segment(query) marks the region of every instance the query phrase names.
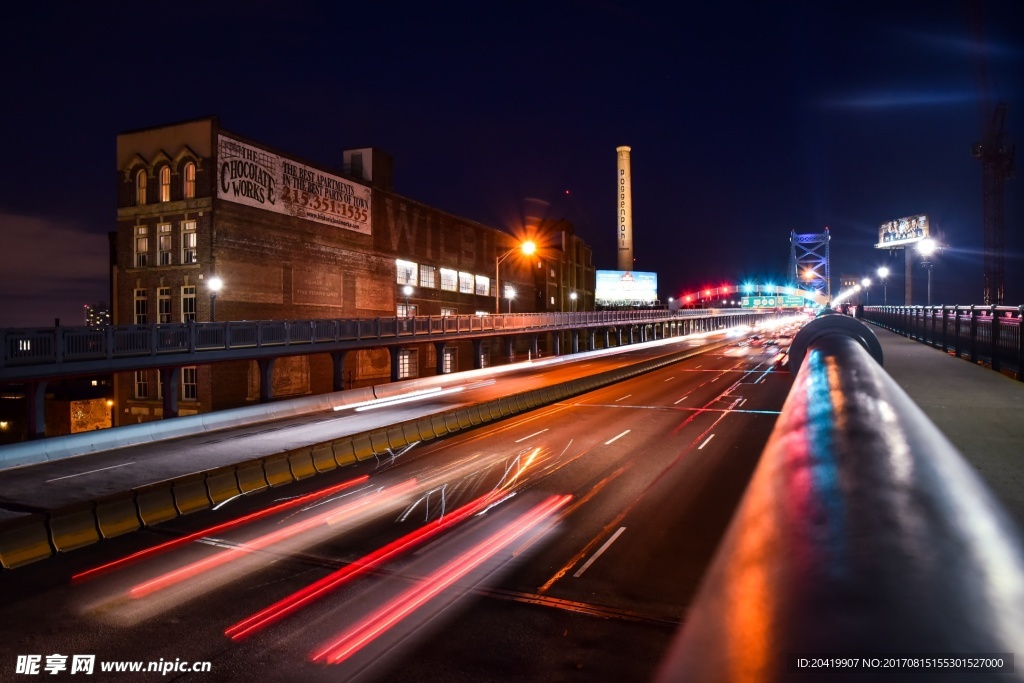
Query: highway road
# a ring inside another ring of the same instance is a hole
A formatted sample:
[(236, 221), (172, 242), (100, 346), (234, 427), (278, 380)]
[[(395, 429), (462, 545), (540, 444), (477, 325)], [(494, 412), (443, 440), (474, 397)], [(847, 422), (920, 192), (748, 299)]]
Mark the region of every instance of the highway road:
[[(93, 680), (414, 680), (418, 681), (647, 680), (657, 668), (751, 474), (791, 384), (790, 373), (776, 369), (777, 348), (743, 344), (698, 356), (645, 375), (447, 439), (416, 445), (392, 458), (373, 461), (232, 501), (218, 509), (195, 514), (0, 575), (0, 680), (30, 680), (15, 671), (37, 664), (44, 675), (48, 655), (63, 655), (69, 670), (75, 655), (95, 655)], [(126, 661), (172, 668), (167, 675), (105, 672), (101, 668)], [(185, 672), (196, 663), (209, 663), (209, 671)]]

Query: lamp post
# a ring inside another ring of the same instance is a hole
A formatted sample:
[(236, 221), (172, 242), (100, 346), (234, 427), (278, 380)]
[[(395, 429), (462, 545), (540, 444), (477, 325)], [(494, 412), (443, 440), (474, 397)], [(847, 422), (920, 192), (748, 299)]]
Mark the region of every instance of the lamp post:
[(405, 317), (411, 317), (411, 313), (409, 303), (409, 298), (413, 292), (413, 287), (407, 284), (403, 288), (403, 293), (405, 297), (406, 302)]
[(866, 277), (862, 279), (861, 284), (863, 286), (865, 294), (865, 306), (869, 305), (869, 288), (871, 284), (871, 279)]
[(569, 296), (571, 303), (572, 312), (576, 312), (576, 301), (578, 296), (576, 292), (572, 291)]
[(889, 274), (889, 269), (885, 266), (878, 268), (877, 273), (878, 277), (881, 279), (883, 286), (883, 304), (887, 306), (887, 296), (886, 279)]
[(527, 255), (533, 254), (536, 250), (535, 244), (531, 241), (525, 241), (520, 245), (506, 251), (502, 254), (496, 257), (495, 272), (495, 314), (500, 313), (500, 264), (512, 254), (518, 250)]
[(932, 272), (933, 264), (931, 258), (938, 248), (938, 245), (934, 239), (930, 238), (926, 238), (920, 241), (917, 248), (923, 259), (922, 265), (927, 269), (927, 305), (931, 307), (932, 279)]
[(505, 294), (508, 301), (508, 313), (511, 314), (512, 301), (516, 296), (516, 291), (514, 287), (510, 285), (506, 285), (505, 290)]
[(215, 306), (218, 293), (223, 288), (223, 281), (219, 276), (214, 276), (208, 281), (207, 286), (211, 294), (211, 311), (210, 316), (211, 322), (215, 322), (216, 320)]

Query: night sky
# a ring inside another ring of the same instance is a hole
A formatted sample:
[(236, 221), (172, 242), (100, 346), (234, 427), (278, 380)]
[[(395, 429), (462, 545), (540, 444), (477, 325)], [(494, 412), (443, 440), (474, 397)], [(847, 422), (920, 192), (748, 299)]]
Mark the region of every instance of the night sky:
[[(514, 232), (531, 218), (568, 218), (593, 249), (597, 268), (615, 269), (616, 145), (632, 146), (635, 270), (657, 272), (662, 300), (709, 284), (781, 278), (788, 264), (790, 231), (814, 233), (830, 227), (833, 285), (841, 273), (869, 275), (885, 263), (895, 272), (888, 286), (889, 302), (902, 303), (902, 259), (874, 249), (879, 222), (925, 212), (947, 248), (935, 262), (933, 303), (982, 304), (982, 171), (969, 149), (983, 135), (985, 96), (1009, 103), (1008, 136), (1024, 150), (1024, 1), (1014, 0), (702, 2), (647, 5), (633, 2), (355, 3), (284, 2), (134, 3), (19, 3), (0, 23), (3, 159), (0, 165), (0, 327), (81, 324), (82, 305), (107, 300), (107, 232), (115, 228), (115, 142), (119, 132), (217, 114), (224, 128), (328, 168), (340, 168), (343, 149), (374, 146), (394, 156), (396, 192), (451, 213)], [(1024, 177), (1005, 183), (1007, 303), (1024, 304)], [(916, 301), (924, 304), (924, 270), (917, 269)], [(981, 10), (980, 33), (971, 18)]]

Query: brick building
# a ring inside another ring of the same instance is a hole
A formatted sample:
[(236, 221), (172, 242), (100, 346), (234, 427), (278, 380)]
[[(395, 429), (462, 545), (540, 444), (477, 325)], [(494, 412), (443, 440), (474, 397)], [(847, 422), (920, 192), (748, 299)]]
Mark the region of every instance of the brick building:
[[(371, 148), (344, 151), (341, 169), (326, 169), (221, 129), (217, 118), (206, 118), (120, 134), (117, 141), (118, 216), (112, 284), (114, 325), (243, 320), (294, 320), (495, 313), (495, 261), (529, 238), (540, 248), (531, 258), (516, 251), (501, 261), (502, 311), (507, 310), (504, 287), (516, 288), (512, 311), (571, 311), (570, 294), (577, 293), (576, 310), (592, 309), (595, 276), (590, 249), (565, 221), (540, 222), (515, 235), (446, 213), (393, 192), (390, 156)], [(254, 362), (228, 362), (182, 369), (178, 391), (181, 415), (227, 408), (259, 401), (258, 372)], [(273, 371), (273, 395), (284, 397), (331, 391), (333, 373), (327, 354), (278, 359)], [(156, 370), (121, 374), (116, 384), (118, 425), (161, 417), (161, 378)], [(344, 371), (347, 388), (389, 381), (391, 360), (385, 348), (347, 354)], [(432, 374), (438, 365), (433, 344), (403, 350), (402, 375), (410, 377)], [(442, 364), (446, 372), (473, 367), (469, 343), (450, 346)], [(223, 284), (217, 292), (208, 285), (216, 278)], [(485, 353), (499, 355), (497, 343)]]

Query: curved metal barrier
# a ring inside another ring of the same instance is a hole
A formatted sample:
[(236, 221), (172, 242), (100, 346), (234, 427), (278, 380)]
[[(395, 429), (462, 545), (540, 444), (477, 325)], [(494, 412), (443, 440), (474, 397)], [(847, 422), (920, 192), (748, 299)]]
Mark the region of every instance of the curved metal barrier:
[[(1013, 667), (1013, 654), (1024, 642), (1024, 546), (1020, 533), (961, 455), (882, 368), (863, 343), (868, 327), (842, 316), (824, 316), (806, 325), (793, 342), (794, 384), (741, 503), (659, 675), (659, 681), (718, 681), (865, 680), (864, 661), (892, 655), (945, 657), (999, 653)], [(861, 669), (800, 669), (815, 658), (855, 658)], [(922, 680), (919, 670), (899, 672), (898, 679)], [(923, 678), (934, 681), (947, 673), (935, 669)]]

